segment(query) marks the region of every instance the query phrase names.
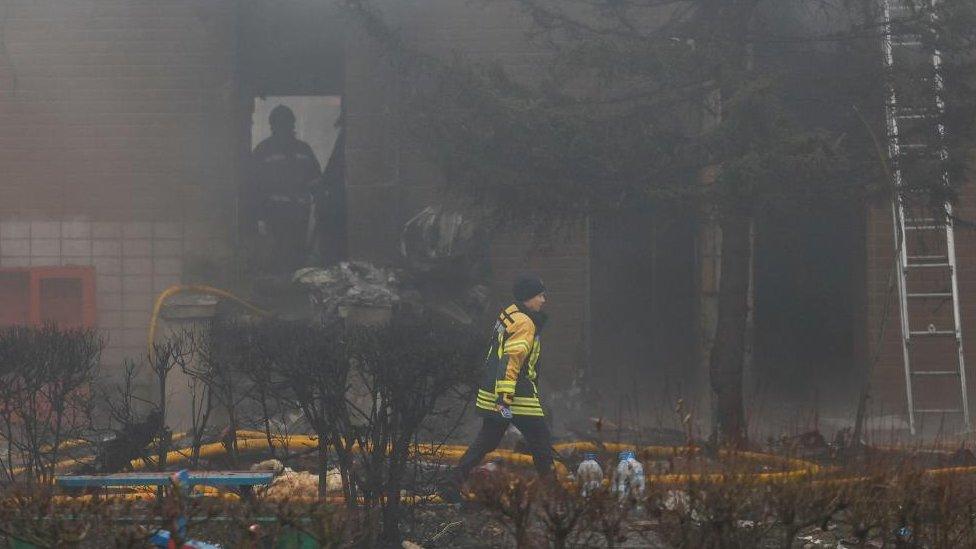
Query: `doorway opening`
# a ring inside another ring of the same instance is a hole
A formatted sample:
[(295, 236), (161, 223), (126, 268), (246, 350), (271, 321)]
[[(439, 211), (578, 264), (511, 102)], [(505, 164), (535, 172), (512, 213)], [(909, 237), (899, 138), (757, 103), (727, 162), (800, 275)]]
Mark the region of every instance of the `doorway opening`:
[[(296, 252), (296, 265), (318, 267), (333, 264), (346, 258), (346, 209), (343, 111), (344, 31), (337, 8), (329, 3), (290, 2), (281, 0), (257, 0), (241, 4), (239, 36), (240, 44), (242, 164), (240, 206), (238, 210), (238, 223), (246, 254), (262, 249), (253, 235), (257, 221), (249, 210), (257, 200), (266, 202), (272, 198), (247, 196), (255, 187), (263, 189), (258, 193), (286, 196), (289, 192), (277, 193), (275, 182), (289, 186), (284, 173), (289, 169), (256, 170), (255, 148), (271, 136), (270, 117), (272, 110), (281, 106), (294, 115), (294, 137), (309, 147), (314, 161), (306, 161), (301, 183), (309, 188), (305, 197), (289, 197), (301, 211), (303, 230), (279, 231), (291, 235), (288, 240), (303, 240)], [(318, 174), (306, 173), (313, 164)], [(274, 181), (278, 171), (283, 181)], [(273, 180), (255, 182), (256, 177)]]

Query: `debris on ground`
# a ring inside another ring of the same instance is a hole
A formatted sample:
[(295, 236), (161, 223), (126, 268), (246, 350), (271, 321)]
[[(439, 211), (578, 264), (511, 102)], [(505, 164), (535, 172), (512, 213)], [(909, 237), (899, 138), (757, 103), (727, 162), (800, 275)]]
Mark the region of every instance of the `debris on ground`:
[[(285, 467), (282, 472), (275, 477), (270, 486), (265, 489), (264, 494), (268, 499), (302, 498), (317, 498), (320, 476), (306, 471), (294, 471), (289, 468)], [(326, 471), (326, 492), (340, 492), (343, 486), (341, 475), (337, 467)]]
[(269, 459), (253, 464), (250, 469), (252, 471), (271, 471), (277, 476), (281, 474), (285, 471), (285, 466), (279, 459)]
[(405, 278), (413, 300), (424, 309), (455, 322), (468, 325), (476, 321), (483, 312), (488, 302), (488, 289), (485, 285), (487, 269), (488, 242), (482, 229), (470, 216), (439, 206), (427, 206), (405, 224), (401, 234), (400, 245), (401, 257), (405, 266)]
[(368, 311), (387, 311), (373, 320), (384, 321), (392, 314), (424, 315), (430, 313), (463, 324), (471, 324), (477, 320), (488, 302), (488, 289), (485, 283), (487, 242), (477, 224), (467, 216), (434, 205), (423, 209), (404, 225), (400, 245), (402, 268), (375, 265), (364, 261), (346, 261), (330, 267), (306, 267), (295, 272), (290, 282), (309, 297), (312, 317), (328, 326), (351, 315), (377, 316)]
[(492, 460), (478, 466), (471, 470), (469, 476), (472, 481), (479, 481), (484, 482), (493, 477), (504, 469), (504, 464), (499, 460)]
[(381, 268), (365, 262), (344, 262), (328, 269), (307, 268), (296, 271), (293, 281), (306, 292), (311, 303), (313, 317), (323, 324), (329, 325), (352, 315), (361, 315), (365, 312), (379, 311), (384, 318), (395, 312), (415, 314), (432, 313), (460, 324), (472, 324), (484, 308), (488, 292), (486, 287), (478, 284), (456, 288), (450, 288), (433, 280), (425, 279), (423, 274), (405, 272), (390, 268)]
[(340, 319), (340, 307), (368, 307), (389, 309), (400, 302), (400, 280), (394, 270), (378, 267), (366, 262), (353, 261), (343, 262), (329, 268), (304, 268), (295, 272), (292, 280), (307, 292), (319, 321), (330, 324)]
[(99, 473), (109, 473), (126, 470), (132, 460), (142, 457), (145, 451), (159, 433), (163, 425), (162, 416), (154, 410), (149, 412), (142, 421), (134, 421), (125, 424), (116, 432), (113, 438), (105, 442), (98, 448), (94, 463), (92, 472)]
[(976, 465), (976, 455), (969, 449), (964, 447), (960, 447), (949, 457), (949, 466), (971, 466)]

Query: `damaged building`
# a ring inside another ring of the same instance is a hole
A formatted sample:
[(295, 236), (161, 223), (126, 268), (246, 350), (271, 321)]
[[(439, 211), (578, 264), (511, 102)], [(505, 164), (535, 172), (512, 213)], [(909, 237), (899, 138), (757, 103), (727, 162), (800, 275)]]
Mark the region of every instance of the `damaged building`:
[[(0, 324), (57, 322), (99, 328), (107, 336), (106, 365), (144, 354), (155, 297), (176, 284), (202, 284), (246, 293), (253, 288), (241, 231), (242, 193), (252, 149), (269, 135), (268, 115), (280, 103), (295, 112), (298, 135), (337, 180), (338, 197), (320, 214), (330, 227), (321, 265), (349, 259), (387, 267), (401, 265), (404, 224), (440, 201), (446, 181), (397, 123), (398, 79), (377, 45), (344, 19), (332, 2), (282, 1), (7, 0), (0, 8)], [(671, 426), (674, 401), (705, 403), (709, 395), (707, 355), (715, 318), (720, 260), (715, 229), (691, 212), (677, 215), (638, 205), (588, 220), (539, 242), (493, 235), (488, 244), (486, 274), (488, 310), (508, 300), (511, 281), (518, 272), (535, 271), (545, 280), (550, 299), (545, 382), (557, 419), (564, 402), (583, 403), (585, 416), (612, 418), (634, 413)], [(904, 415), (905, 377), (891, 274), (895, 251), (889, 203), (804, 212), (787, 224), (758, 224), (753, 269), (753, 346), (747, 376), (751, 416), (797, 401), (803, 410), (830, 409), (851, 413), (863, 379), (871, 378), (874, 415)], [(547, 56), (526, 38), (526, 15), (502, 4), (434, 0), (398, 3), (387, 12), (405, 40), (430, 53), (501, 63), (514, 77), (531, 79)], [(965, 362), (976, 365), (976, 241), (971, 231), (959, 232), (955, 241)], [(935, 407), (955, 407), (958, 389), (950, 383), (927, 395)], [(957, 213), (973, 219), (976, 193), (964, 190)]]

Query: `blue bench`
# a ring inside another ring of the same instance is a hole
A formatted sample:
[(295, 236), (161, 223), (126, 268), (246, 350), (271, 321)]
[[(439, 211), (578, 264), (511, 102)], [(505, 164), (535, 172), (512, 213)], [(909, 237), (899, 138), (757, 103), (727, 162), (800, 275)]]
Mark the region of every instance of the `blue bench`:
[[(199, 485), (234, 488), (238, 489), (243, 497), (250, 496), (252, 488), (256, 486), (269, 485), (275, 476), (272, 472), (230, 471), (195, 471), (181, 470), (174, 472), (145, 472), (81, 475), (64, 475), (55, 477), (55, 483), (57, 487), (70, 490), (76, 490), (89, 488), (114, 488), (140, 486), (178, 486), (180, 490), (189, 491), (192, 486)], [(154, 547), (168, 547), (171, 535), (169, 531), (162, 529), (155, 531), (150, 542)], [(181, 536), (186, 537), (187, 518), (181, 512), (181, 516), (176, 520)], [(13, 539), (14, 547), (35, 548), (33, 544)], [(215, 547), (201, 542), (194, 542), (193, 547)]]

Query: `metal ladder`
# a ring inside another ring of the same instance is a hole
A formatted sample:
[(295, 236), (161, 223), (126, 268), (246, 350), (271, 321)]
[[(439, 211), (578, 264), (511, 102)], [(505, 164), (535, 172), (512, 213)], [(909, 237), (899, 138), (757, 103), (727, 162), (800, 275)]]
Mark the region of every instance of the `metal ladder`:
[[(945, 143), (942, 61), (940, 51), (924, 35), (923, 30), (905, 21), (934, 20), (935, 0), (881, 0), (883, 15), (883, 51), (888, 80), (885, 114), (894, 188), (892, 209), (898, 267), (899, 300), (908, 416), (911, 433), (916, 434), (918, 415), (961, 415), (967, 430), (971, 430), (962, 337), (955, 248), (951, 204), (932, 201), (932, 188), (949, 185), (948, 152)], [(945, 398), (945, 380), (957, 385), (959, 406), (918, 406), (917, 393), (925, 390), (922, 386), (943, 379), (938, 396)], [(940, 363), (924, 365), (934, 358)]]

